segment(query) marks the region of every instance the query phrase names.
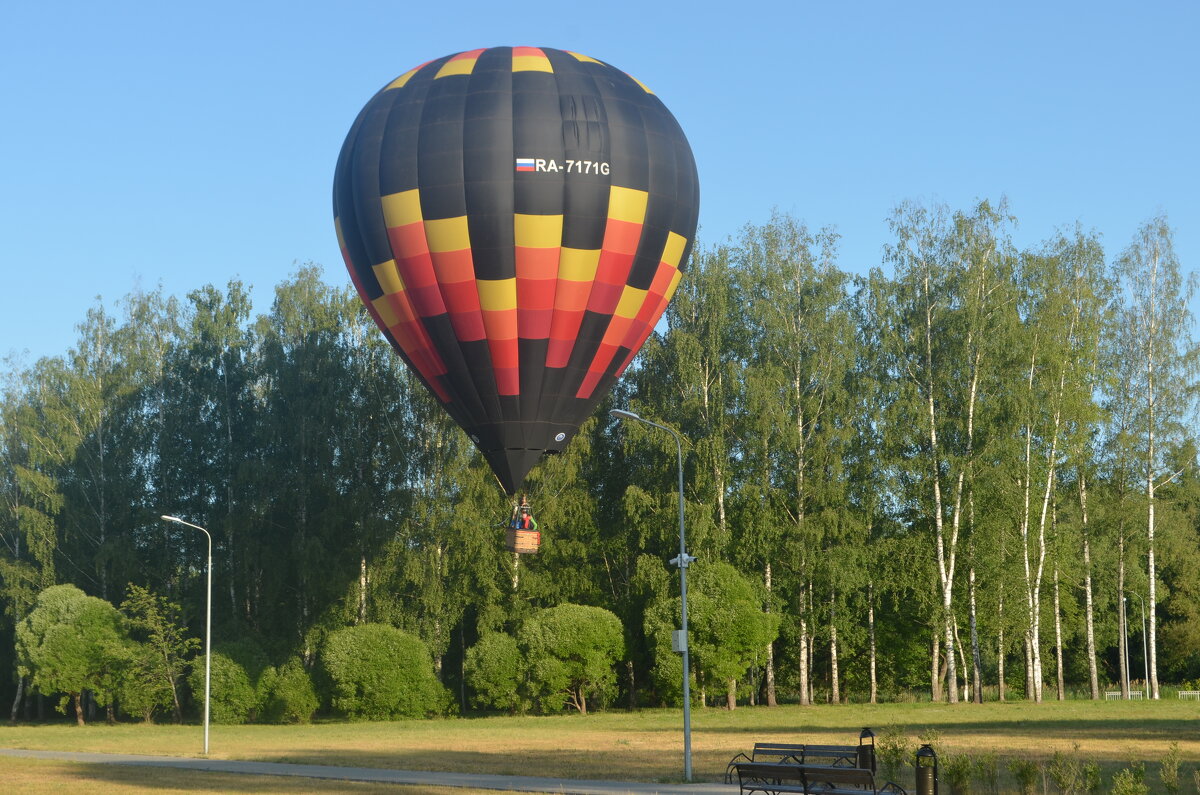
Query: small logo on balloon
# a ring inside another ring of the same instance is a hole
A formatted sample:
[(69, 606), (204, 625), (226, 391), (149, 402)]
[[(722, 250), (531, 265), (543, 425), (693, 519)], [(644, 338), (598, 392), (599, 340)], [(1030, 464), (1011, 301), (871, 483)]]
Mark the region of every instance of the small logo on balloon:
[(565, 433), (558, 433), (555, 437), (555, 441), (558, 442), (562, 442), (565, 438), (566, 437)]

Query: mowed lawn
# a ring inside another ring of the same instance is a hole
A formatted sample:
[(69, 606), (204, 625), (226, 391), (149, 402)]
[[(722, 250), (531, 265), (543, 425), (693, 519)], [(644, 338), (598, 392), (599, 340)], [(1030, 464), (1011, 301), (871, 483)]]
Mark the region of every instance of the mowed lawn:
[[(1050, 702), (1039, 705), (1018, 702), (977, 705), (916, 704), (743, 707), (730, 711), (712, 708), (692, 710), (693, 775), (697, 781), (720, 781), (731, 757), (761, 741), (854, 744), (864, 725), (880, 734), (889, 724), (903, 727), (914, 752), (923, 734), (937, 733), (942, 755), (997, 756), (1003, 786), (1012, 787), (1006, 764), (1017, 758), (1048, 762), (1057, 750), (1100, 763), (1107, 780), (1132, 762), (1143, 762), (1151, 791), (1159, 791), (1158, 769), (1173, 742), (1178, 743), (1183, 763), (1179, 772), (1183, 792), (1193, 791), (1194, 771), (1200, 767), (1200, 702), (1164, 700), (1156, 702)], [(495, 717), (375, 723), (320, 723), (303, 726), (211, 726), (211, 758), (406, 769), (662, 782), (681, 781), (682, 717), (678, 709), (535, 717)], [(98, 723), (81, 728), (65, 724), (0, 727), (0, 747), (178, 756), (202, 756), (201, 726), (123, 724), (111, 727)], [(320, 783), (287, 786), (275, 780), (256, 792), (281, 787), (296, 791), (325, 791)], [(33, 761), (9, 760), (0, 769), (3, 778)], [(112, 772), (81, 765), (100, 781), (113, 785)], [(900, 783), (911, 788), (910, 772)]]

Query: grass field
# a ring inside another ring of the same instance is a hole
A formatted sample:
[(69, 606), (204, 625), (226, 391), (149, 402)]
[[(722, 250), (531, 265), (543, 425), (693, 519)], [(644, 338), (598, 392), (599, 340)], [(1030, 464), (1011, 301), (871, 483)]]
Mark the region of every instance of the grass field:
[[(1015, 758), (1048, 763), (1056, 751), (1099, 763), (1106, 782), (1132, 762), (1142, 762), (1151, 792), (1167, 792), (1159, 780), (1159, 768), (1173, 742), (1179, 745), (1181, 792), (1195, 792), (1193, 771), (1200, 767), (1200, 702), (1167, 700), (1142, 702), (989, 703), (984, 705), (904, 704), (721, 709), (694, 709), (692, 715), (693, 776), (699, 781), (719, 781), (730, 757), (760, 741), (854, 744), (863, 725), (880, 733), (889, 725), (903, 727), (912, 751), (933, 732), (943, 761), (962, 755), (980, 759), (996, 754), (1002, 792), (1017, 791), (1006, 765)], [(678, 709), (541, 717), (504, 717), (376, 723), (321, 723), (305, 726), (212, 726), (210, 746), (212, 758), (429, 770), (666, 782), (681, 781), (682, 733)], [(123, 724), (119, 726), (56, 724), (0, 727), (0, 747), (200, 757), (203, 731), (197, 726)], [(65, 763), (45, 763), (44, 774), (132, 787), (142, 786), (134, 779), (115, 781), (113, 770)], [(230, 787), (242, 791), (297, 791), (296, 786), (275, 781)], [(36, 766), (31, 760), (7, 760), (0, 769), (4, 774)], [(210, 784), (212, 773), (179, 773), (180, 777), (199, 776), (200, 789), (227, 789)], [(318, 781), (299, 791), (332, 791)], [(900, 783), (912, 790), (911, 770), (906, 770)], [(180, 791), (198, 788), (189, 778)], [(977, 782), (973, 792), (989, 791)], [(1045, 792), (1059, 791), (1049, 782)]]
[(412, 787), (274, 776), (245, 775), (188, 770), (166, 770), (136, 767), (0, 757), (0, 781), (6, 795), (57, 792), (154, 793), (348, 793), (354, 795), (468, 795), (497, 795), (493, 792), (448, 788)]

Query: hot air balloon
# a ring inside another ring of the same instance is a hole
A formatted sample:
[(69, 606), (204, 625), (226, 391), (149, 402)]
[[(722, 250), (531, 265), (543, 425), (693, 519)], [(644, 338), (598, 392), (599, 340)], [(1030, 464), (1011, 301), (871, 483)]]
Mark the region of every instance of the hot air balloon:
[(482, 452), (506, 493), (514, 495), (542, 454), (560, 452), (629, 364), (661, 317), (684, 269), (698, 222), (698, 178), (690, 147), (673, 115), (645, 85), (610, 65), (578, 53), (536, 47), (497, 47), (456, 53), (418, 66), (390, 82), (366, 104), (351, 128), (338, 158), (333, 190), (335, 226), (350, 276), (366, 307), (395, 350)]

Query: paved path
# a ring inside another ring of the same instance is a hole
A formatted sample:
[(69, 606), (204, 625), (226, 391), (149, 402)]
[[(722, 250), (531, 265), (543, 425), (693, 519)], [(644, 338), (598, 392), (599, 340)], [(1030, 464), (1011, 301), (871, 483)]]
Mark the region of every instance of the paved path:
[(383, 769), (160, 756), (9, 749), (0, 748), (0, 755), (60, 760), (96, 764), (110, 764), (189, 769), (247, 774), (306, 777), (310, 778), (426, 786), (457, 787), (522, 792), (555, 793), (570, 795), (731, 795), (737, 791), (735, 786), (709, 783), (679, 784), (579, 780), (535, 777)]

